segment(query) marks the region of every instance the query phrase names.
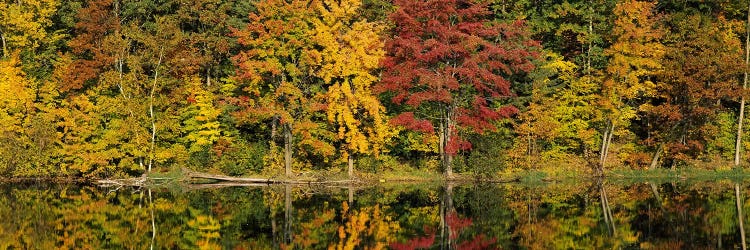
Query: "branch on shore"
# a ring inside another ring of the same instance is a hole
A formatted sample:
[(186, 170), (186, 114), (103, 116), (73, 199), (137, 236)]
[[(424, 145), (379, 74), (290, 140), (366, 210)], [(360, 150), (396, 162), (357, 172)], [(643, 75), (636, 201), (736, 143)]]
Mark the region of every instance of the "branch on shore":
[(193, 179), (204, 179), (217, 181), (221, 182), (225, 185), (248, 183), (257, 184), (319, 184), (342, 183), (350, 183), (355, 181), (353, 180), (325, 181), (315, 180), (302, 180), (282, 179), (260, 178), (231, 177), (229, 176), (217, 175), (198, 172), (183, 168), (182, 170), (186, 179), (192, 180)]
[(139, 187), (144, 186), (147, 181), (148, 181), (148, 177), (146, 176), (141, 176), (141, 177), (121, 179), (110, 179), (96, 180), (96, 183), (103, 187), (120, 186), (126, 186)]

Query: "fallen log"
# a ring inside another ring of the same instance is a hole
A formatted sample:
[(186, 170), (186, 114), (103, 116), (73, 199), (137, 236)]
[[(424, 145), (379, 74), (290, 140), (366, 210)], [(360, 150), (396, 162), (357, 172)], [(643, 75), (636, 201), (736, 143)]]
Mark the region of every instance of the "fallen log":
[(234, 182), (226, 183), (222, 182), (222, 183), (200, 184), (189, 184), (185, 186), (187, 187), (186, 191), (192, 191), (204, 189), (217, 189), (229, 187), (268, 187), (269, 185), (270, 184), (260, 183), (238, 183)]
[(230, 182), (247, 183), (275, 183), (279, 181), (277, 180), (261, 178), (252, 178), (234, 177), (218, 175), (209, 174), (196, 172), (190, 172), (186, 174), (186, 177), (191, 178), (196, 178), (213, 180), (220, 181)]
[(143, 177), (130, 178), (122, 179), (107, 179), (97, 180), (96, 183), (103, 187), (112, 186), (126, 186), (139, 187), (144, 185), (147, 181), (147, 177), (143, 176)]
[(182, 170), (186, 179), (204, 179), (217, 181), (221, 182), (238, 183), (272, 184), (319, 184), (342, 183), (347, 183), (356, 182), (353, 180), (326, 181), (314, 180), (289, 180), (281, 179), (259, 178), (233, 177), (221, 175), (210, 174), (198, 172), (183, 168)]

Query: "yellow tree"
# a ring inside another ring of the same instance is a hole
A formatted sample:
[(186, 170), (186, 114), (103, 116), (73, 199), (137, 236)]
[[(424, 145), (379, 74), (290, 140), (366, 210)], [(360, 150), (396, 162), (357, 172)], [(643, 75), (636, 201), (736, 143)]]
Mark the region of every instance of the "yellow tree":
[(214, 98), (213, 94), (205, 89), (198, 76), (185, 79), (188, 85), (187, 90), (189, 96), (186, 99), (187, 104), (180, 114), (182, 119), (182, 130), (185, 135), (183, 140), (189, 145), (189, 152), (195, 152), (200, 151), (203, 147), (212, 145), (218, 140), (221, 135), (220, 129), (220, 125), (217, 119), (221, 111), (213, 105)]
[(378, 155), (388, 141), (394, 134), (394, 130), (388, 126), (384, 108), (370, 88), (378, 78), (372, 73), (378, 66), (385, 53), (383, 49), (384, 45), (380, 38), (382, 26), (357, 17), (363, 2), (357, 0), (324, 0), (315, 3), (319, 18), (313, 20), (314, 32), (311, 42), (319, 47), (314, 56), (317, 64), (313, 75), (321, 78), (327, 88), (325, 98), (327, 119), (336, 131), (342, 158), (347, 160), (349, 177), (353, 176), (354, 154), (373, 154)]
[(394, 221), (391, 215), (385, 212), (389, 209), (386, 207), (381, 208), (379, 204), (372, 207), (364, 207), (358, 210), (351, 210), (348, 204), (344, 202), (342, 208), (341, 217), (344, 222), (338, 229), (338, 234), (339, 240), (328, 246), (329, 250), (369, 249), (385, 249), (390, 243), (395, 242), (396, 238), (394, 234), (401, 229), (398, 221)]
[(567, 61), (560, 55), (549, 52), (543, 62), (535, 71), (531, 99), (527, 111), (519, 114), (519, 122), (515, 130), (519, 136), (515, 139), (514, 146), (510, 156), (519, 166), (534, 167), (538, 162), (565, 161), (576, 160), (574, 154), (586, 156), (596, 146), (596, 132), (593, 128), (593, 123), (600, 119), (600, 115), (595, 104), (598, 97), (599, 85), (585, 77), (577, 77), (576, 72), (578, 68), (574, 63)]
[(23, 1), (4, 1), (0, 2), (0, 40), (2, 44), (3, 57), (9, 57), (11, 51), (24, 48), (29, 49), (37, 48), (40, 44), (48, 35), (45, 28), (52, 24), (51, 17), (55, 12), (59, 3), (57, 0), (25, 0)]
[(25, 137), (24, 126), (28, 121), (31, 110), (33, 108), (34, 92), (32, 88), (34, 85), (32, 80), (28, 79), (20, 67), (18, 56), (12, 56), (8, 59), (0, 59), (0, 165), (0, 169), (10, 170), (23, 162), (18, 157), (18, 150), (25, 147), (23, 138)]
[(0, 60), (0, 125), (1, 123), (0, 134), (22, 132), (22, 127), (23, 119), (27, 116), (29, 111), (32, 107), (33, 95), (34, 91), (30, 88), (34, 85), (31, 80), (27, 79), (19, 64), (19, 60), (17, 56), (13, 56), (7, 60)]
[(286, 176), (292, 176), (292, 148), (295, 144), (300, 148), (305, 148), (324, 156), (331, 156), (335, 151), (329, 143), (318, 138), (331, 137), (324, 124), (319, 121), (325, 119), (317, 116), (324, 107), (320, 103), (322, 88), (317, 80), (311, 75), (314, 62), (320, 59), (320, 54), (312, 47), (309, 39), (312, 33), (311, 19), (317, 17), (310, 1), (300, 0), (287, 1), (283, 0), (260, 1), (255, 5), (256, 11), (250, 14), (250, 21), (247, 26), (234, 32), (240, 44), (246, 48), (233, 58), (238, 68), (237, 77), (244, 92), (238, 101), (241, 108), (236, 114), (240, 122), (256, 123), (271, 121), (271, 148), (275, 150), (276, 126), (281, 124), (284, 141), (284, 165)]
[(606, 162), (611, 141), (616, 128), (625, 128), (635, 116), (636, 111), (643, 102), (637, 100), (655, 95), (655, 85), (649, 78), (662, 68), (661, 59), (664, 55), (666, 50), (661, 41), (664, 32), (657, 26), (659, 18), (655, 13), (656, 3), (648, 1), (628, 0), (617, 4), (614, 10), (616, 16), (612, 33), (615, 38), (612, 45), (604, 52), (611, 57), (606, 71), (608, 77), (602, 84), (603, 105), (607, 118), (600, 153), (600, 163), (597, 171), (601, 171)]

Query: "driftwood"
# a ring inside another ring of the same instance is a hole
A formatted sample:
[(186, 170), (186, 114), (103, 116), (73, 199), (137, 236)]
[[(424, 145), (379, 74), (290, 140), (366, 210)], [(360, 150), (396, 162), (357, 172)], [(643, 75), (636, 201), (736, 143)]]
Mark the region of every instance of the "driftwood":
[(100, 186), (106, 187), (113, 186), (128, 186), (137, 187), (144, 186), (148, 179), (145, 175), (141, 177), (132, 178), (120, 179), (110, 179), (96, 180), (96, 183)]
[(220, 182), (222, 183), (199, 184), (193, 184), (185, 185), (186, 189), (184, 190), (188, 191), (192, 191), (204, 189), (217, 189), (229, 187), (268, 187), (269, 185), (270, 184), (260, 183), (244, 183), (228, 182), (230, 183), (224, 182)]
[[(339, 180), (329, 181), (317, 179), (284, 179), (235, 177), (198, 172), (184, 168), (182, 170), (182, 177), (176, 178), (168, 178), (150, 177), (146, 175), (140, 177), (123, 179), (110, 179), (98, 180), (95, 182), (101, 186), (121, 186), (139, 187), (155, 185), (162, 185), (169, 182), (175, 181), (190, 185), (197, 189), (210, 188), (216, 188), (232, 186), (265, 186), (275, 184), (315, 185), (323, 185), (328, 186), (338, 184), (344, 184), (348, 185), (355, 184), (367, 184), (367, 181), (357, 180)], [(508, 183), (521, 181), (519, 177), (507, 179), (491, 179), (473, 180), (488, 183)], [(473, 181), (468, 179), (457, 179), (447, 180), (451, 182)], [(410, 182), (410, 180), (389, 180), (389, 182)], [(209, 180), (211, 183), (200, 182), (197, 180)]]
[(224, 186), (229, 186), (234, 183), (239, 184), (245, 183), (262, 184), (319, 184), (342, 183), (351, 183), (356, 181), (354, 180), (328, 181), (312, 180), (302, 180), (259, 178), (229, 177), (231, 176), (217, 175), (204, 173), (192, 171), (193, 170), (183, 169), (184, 176), (189, 180), (196, 179), (201, 179), (212, 180), (221, 182), (225, 184)]

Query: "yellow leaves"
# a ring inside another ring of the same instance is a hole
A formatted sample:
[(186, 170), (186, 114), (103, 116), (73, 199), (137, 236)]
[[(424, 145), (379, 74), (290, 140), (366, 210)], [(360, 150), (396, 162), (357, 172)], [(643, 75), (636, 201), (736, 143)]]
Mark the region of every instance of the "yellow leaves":
[(337, 231), (339, 241), (334, 245), (328, 247), (329, 250), (374, 249), (385, 249), (389, 243), (396, 240), (394, 233), (400, 229), (400, 225), (391, 216), (383, 214), (379, 205), (363, 208), (358, 211), (350, 211), (347, 203), (343, 201), (342, 217), (346, 220), (345, 225), (339, 227)]
[(378, 78), (370, 73), (378, 67), (380, 60), (384, 55), (383, 44), (378, 34), (383, 30), (381, 26), (361, 20), (355, 21), (356, 13), (362, 1), (350, 0), (325, 0), (315, 3), (320, 19), (313, 19), (314, 32), (311, 41), (321, 48), (314, 53), (317, 63), (313, 74), (323, 80), (328, 89), (325, 94), (326, 112), (326, 119), (336, 128), (336, 140), (343, 142), (341, 156), (345, 159), (352, 153), (372, 153), (377, 155), (390, 138), (395, 135), (395, 130), (386, 125), (385, 110), (371, 90), (371, 86)]
[(341, 23), (348, 24), (356, 15), (360, 8), (362, 4), (362, 0), (322, 0), (317, 7), (317, 9), (320, 13), (324, 21), (328, 23)]
[(211, 145), (218, 140), (221, 135), (220, 125), (217, 119), (221, 111), (213, 105), (214, 97), (212, 93), (204, 89), (200, 80), (197, 76), (186, 79), (188, 85), (187, 108), (182, 112), (183, 124), (183, 132), (186, 134), (184, 138), (190, 144), (189, 148), (190, 152), (196, 152), (202, 150), (206, 146)]
[(429, 134), (419, 133), (412, 131), (403, 131), (406, 133), (398, 138), (402, 140), (401, 144), (405, 145), (405, 150), (422, 152), (437, 153), (438, 151), (438, 136), (434, 134)]
[(195, 243), (199, 249), (221, 249), (221, 247), (218, 243), (220, 236), (220, 232), (221, 226), (218, 221), (211, 216), (202, 215), (198, 215), (193, 219), (186, 224), (193, 230), (197, 231), (197, 235), (195, 235), (197, 238)]
[(34, 84), (33, 80), (28, 79), (19, 66), (19, 61), (18, 56), (13, 56), (6, 60), (0, 59), (0, 133), (9, 132), (14, 132), (18, 133), (22, 132), (23, 119), (32, 111), (34, 96)]
[(588, 76), (579, 77), (576, 72), (578, 71), (576, 65), (566, 60), (561, 56), (554, 53), (549, 53), (545, 56), (546, 60), (538, 69), (539, 78), (534, 80), (534, 88), (532, 92), (532, 101), (528, 106), (528, 110), (519, 115), (520, 122), (515, 129), (519, 136), (515, 139), (514, 146), (509, 156), (515, 163), (530, 167), (540, 161), (551, 160), (564, 160), (570, 153), (579, 153), (582, 148), (592, 149), (596, 143), (596, 132), (593, 128), (593, 123), (601, 119), (600, 107), (595, 106), (599, 98), (600, 83), (598, 79)]
[(616, 37), (615, 41), (605, 53), (611, 57), (607, 71), (614, 82), (609, 85), (611, 94), (618, 98), (622, 96), (628, 99), (634, 99), (640, 96), (653, 96), (655, 92), (655, 84), (650, 81), (646, 81), (642, 78), (655, 74), (662, 69), (661, 60), (666, 52), (666, 48), (660, 41), (664, 32), (655, 25), (657, 18), (655, 14), (655, 3), (635, 0), (629, 0), (618, 4), (614, 11), (617, 16), (613, 33)]
[[(380, 36), (383, 26), (358, 19), (362, 2), (357, 0), (284, 1), (282, 0), (259, 1), (256, 14), (251, 15), (252, 23), (245, 29), (235, 33), (241, 44), (251, 48), (242, 52), (235, 58), (241, 70), (240, 78), (249, 81), (249, 85), (243, 89), (253, 96), (249, 104), (260, 113), (271, 113), (283, 124), (288, 124), (293, 128), (296, 144), (309, 147), (315, 153), (330, 156), (335, 154), (336, 148), (332, 145), (337, 145), (343, 160), (353, 153), (372, 153), (377, 155), (396, 132), (386, 124), (385, 110), (371, 90), (371, 86), (379, 78), (371, 73), (379, 66), (381, 59), (385, 54)], [(317, 111), (325, 111), (324, 116), (317, 115)]]
[(0, 2), (0, 35), (7, 44), (2, 54), (6, 56), (15, 49), (28, 48), (32, 49), (38, 47), (41, 41), (47, 38), (47, 33), (44, 29), (52, 24), (51, 17), (55, 12), (59, 3), (57, 0), (26, 0), (22, 1), (6, 1)]

